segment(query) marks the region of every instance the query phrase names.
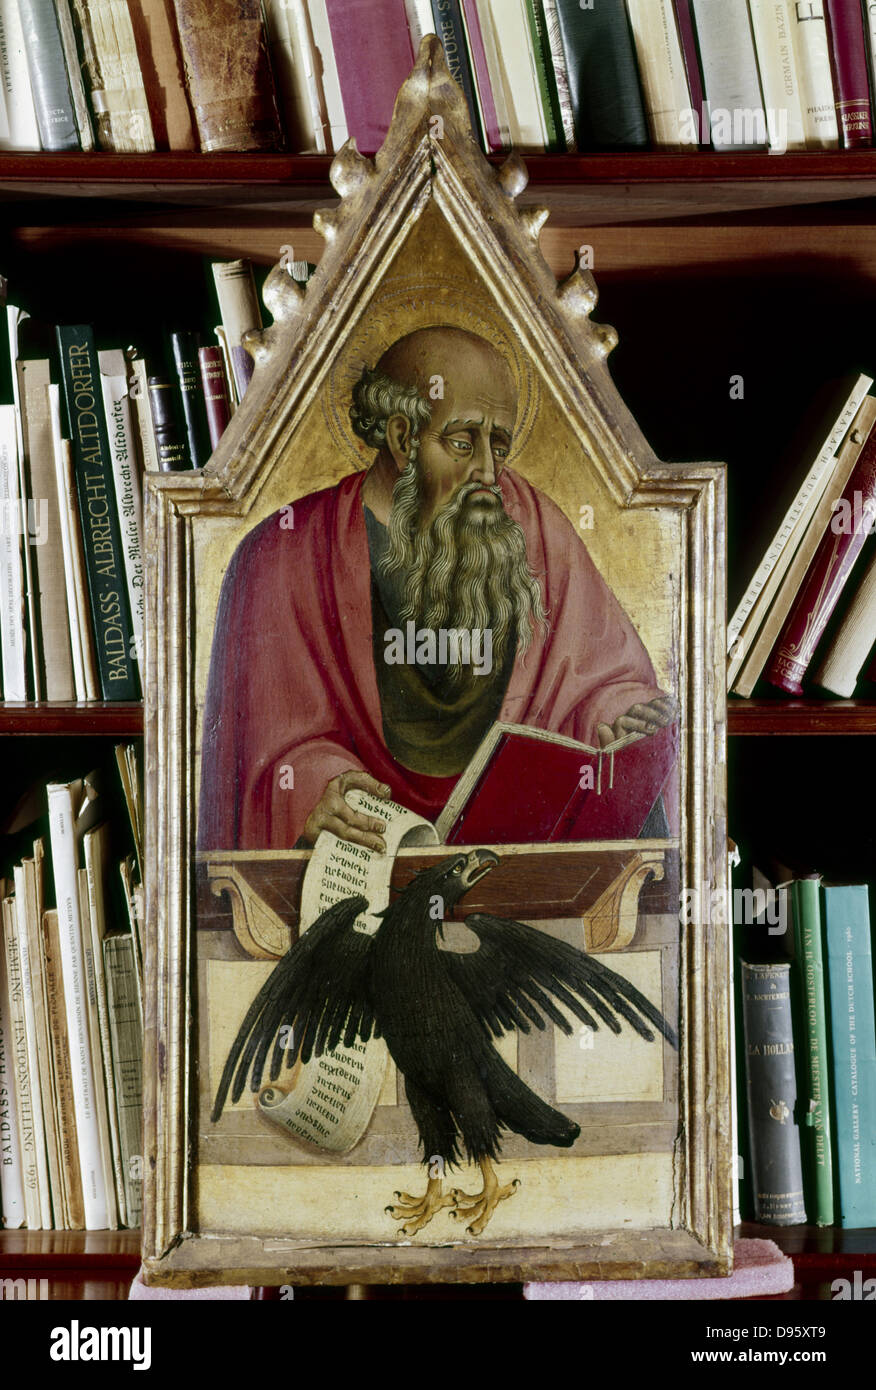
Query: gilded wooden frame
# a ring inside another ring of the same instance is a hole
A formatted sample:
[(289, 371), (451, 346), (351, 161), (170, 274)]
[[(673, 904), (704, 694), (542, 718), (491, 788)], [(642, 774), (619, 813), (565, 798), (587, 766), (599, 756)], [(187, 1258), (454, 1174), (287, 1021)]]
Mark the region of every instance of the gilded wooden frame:
[(208, 466), (202, 472), (149, 476), (147, 521), (148, 553), (146, 730), (147, 808), (146, 1201), (142, 1248), (149, 1282), (182, 1286), (233, 1283), (456, 1281), (715, 1275), (729, 1272), (732, 1258), (728, 952), (725, 925), (706, 921), (683, 929), (680, 947), (681, 1097), (673, 1166), (673, 1209), (670, 1224), (655, 1230), (596, 1232), (551, 1246), (473, 1243), (424, 1246), (386, 1242), (355, 1247), (309, 1244), (291, 1250), (282, 1240), (199, 1228), (198, 1197), (191, 1170), (195, 1019), (192, 1000), (196, 783), (195, 764), (193, 517), (246, 515), (265, 455), (288, 438), (316, 393), (320, 368), (356, 314), (356, 286), (382, 275), (413, 222), (431, 202), (448, 222), (512, 324), (560, 382), (575, 430), (611, 495), (624, 508), (665, 508), (681, 516), (684, 554), (679, 631), (688, 656), (682, 690), (682, 887), (726, 891), (724, 625), (724, 475), (720, 465), (675, 465), (658, 462), (610, 380), (605, 360), (616, 340), (614, 330), (590, 321), (597, 297), (593, 277), (581, 267), (559, 284), (537, 249), (545, 211), (515, 205), (527, 182), (524, 164), (514, 155), (497, 171), (483, 158), (471, 139), (465, 107), (434, 39), (424, 41), (417, 66), (400, 93), (389, 137), (373, 162), (348, 145), (335, 159), (330, 175), (341, 205), (313, 219), (326, 244), (318, 272), (304, 292), (280, 266), (270, 275), (264, 298), (275, 321), (250, 344), (257, 368), (244, 402)]

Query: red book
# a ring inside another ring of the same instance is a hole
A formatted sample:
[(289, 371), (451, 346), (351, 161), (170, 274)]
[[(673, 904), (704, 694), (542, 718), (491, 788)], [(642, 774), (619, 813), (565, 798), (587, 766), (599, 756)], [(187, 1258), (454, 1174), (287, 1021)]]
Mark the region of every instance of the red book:
[(392, 116), (397, 92), (413, 67), (415, 59), (404, 0), (325, 0), (348, 132), (362, 154), (374, 154), (384, 142)]
[(863, 21), (863, 14), (860, 0), (825, 0), (824, 8), (830, 37), (831, 61), (834, 80), (835, 100), (841, 144), (845, 149), (872, 145), (872, 129), (867, 52)]
[(198, 355), (211, 447), (215, 450), (231, 418), (231, 404), (222, 351), (218, 346), (208, 346), (199, 348)]
[(802, 680), (876, 516), (876, 431), (869, 437), (806, 574), (804, 581), (775, 646), (766, 673), (766, 680), (791, 695), (802, 695)]
[(691, 10), (690, 0), (674, 0), (674, 5), (679, 36), (691, 98), (691, 107), (695, 115), (699, 131), (699, 144), (701, 148), (708, 148), (711, 143), (710, 129), (708, 120), (703, 118), (703, 113), (708, 111), (700, 67), (698, 45), (694, 20)]
[(485, 138), (489, 151), (500, 151), (504, 148), (500, 131), (476, 0), (461, 0), (468, 40), (469, 54), (474, 73), (483, 120)]
[[(535, 728), (499, 723), (494, 725), (459, 780), (435, 827), (442, 842), (450, 844), (494, 844), (598, 840), (626, 840), (638, 837), (678, 758), (678, 725), (672, 724), (651, 735), (631, 734), (602, 749)], [(521, 785), (528, 789), (525, 798), (518, 795)]]

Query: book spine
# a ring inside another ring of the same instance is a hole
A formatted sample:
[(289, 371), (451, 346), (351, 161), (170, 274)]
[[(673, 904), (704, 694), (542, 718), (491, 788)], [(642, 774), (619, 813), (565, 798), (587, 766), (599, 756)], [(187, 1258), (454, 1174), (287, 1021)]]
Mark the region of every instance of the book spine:
[(189, 465), (186, 448), (180, 428), (177, 412), (176, 391), (172, 382), (165, 376), (154, 375), (148, 378), (148, 388), (154, 434), (157, 447), (159, 470), (163, 472), (184, 471)]
[(95, 1096), (94, 1061), (88, 1023), (88, 988), (82, 930), (77, 869), (77, 848), (72, 793), (69, 786), (51, 783), (47, 786), (52, 860), (58, 915), (60, 953), (68, 1036), (70, 1044), (77, 1141), (83, 1196), (86, 1230), (103, 1229), (108, 1226), (109, 1210), (104, 1178), (99, 1122)]
[(397, 92), (413, 65), (414, 57), (409, 28), (403, 0), (374, 0), (366, 6), (349, 4), (347, 0), (324, 0), (347, 128), (362, 153), (373, 154), (383, 143), (391, 121)]
[(27, 539), (34, 541), (35, 593), (39, 614), (39, 687), (49, 701), (71, 701), (74, 697), (74, 680), (68, 617), (59, 507), (53, 459), (49, 361), (45, 360), (25, 360), (18, 363), (26, 428), (26, 454), (34, 519), (28, 522)]
[(0, 1212), (3, 1228), (16, 1229), (26, 1224), (26, 1212), (21, 1151), (19, 1135), (19, 1120), (13, 1057), (12, 1025), (9, 1004), (6, 957), (3, 925), (0, 919)]
[(852, 696), (869, 653), (876, 639), (876, 557), (872, 557), (859, 587), (814, 677), (817, 684), (837, 695), (847, 698)]
[(67, 461), (70, 451), (69, 442), (62, 439), (60, 401), (60, 388), (52, 383), (48, 389), (55, 491), (58, 503), (60, 535), (64, 572), (66, 606), (75, 695), (77, 701), (89, 698), (86, 683), (79, 610), (74, 571), (75, 553), (72, 536), (75, 513), (71, 488), (67, 476)]
[(769, 139), (748, 8), (746, 0), (692, 0), (709, 115), (712, 143), (715, 148), (732, 150), (765, 148)]
[(220, 315), (231, 364), (238, 401), (242, 400), (254, 368), (253, 360), (242, 344), (245, 334), (251, 330), (260, 330), (263, 326), (252, 266), (248, 259), (228, 262), (214, 262), (212, 268)]
[(159, 472), (158, 448), (152, 415), (146, 363), (135, 348), (128, 348), (125, 353), (128, 369), (128, 392), (136, 423), (140, 462), (145, 472)]
[(57, 332), (61, 361), (61, 373), (73, 443), (77, 491), (101, 689), (104, 699), (136, 701), (139, 697), (132, 628), (125, 586), (125, 576), (109, 446), (102, 406), (99, 365), (90, 326), (59, 326)]
[(171, 336), (171, 343), (190, 465), (193, 469), (203, 467), (209, 456), (209, 447), (206, 414), (198, 360), (198, 336), (191, 332), (173, 332)]
[(126, 935), (117, 935), (105, 939), (104, 950), (110, 1036), (120, 1139), (121, 1168), (128, 1211), (128, 1225), (139, 1226), (142, 1217), (142, 1020), (140, 1012), (132, 938)]
[[(50, 1084), (47, 1027), (43, 1000), (40, 956), (34, 949), (30, 920), (31, 914), (24, 864), (14, 868), (16, 918), (18, 934), (27, 1041), (28, 1063), (30, 1072), (42, 1227), (51, 1230), (57, 1223), (53, 1221), (54, 1189), (57, 1178), (57, 1141), (54, 1132), (54, 1114)], [(39, 933), (33, 923), (34, 936)]]
[(696, 30), (690, 0), (674, 0), (676, 19), (691, 103), (691, 107), (699, 131), (698, 142), (701, 148), (708, 148), (711, 143), (709, 122), (703, 118), (708, 109), (703, 84)]
[(88, 102), (77, 50), (76, 40), (69, 0), (54, 0), (59, 30), (80, 145), (83, 151), (91, 151), (94, 147), (94, 139)]
[(556, 152), (564, 149), (562, 120), (556, 83), (553, 71), (542, 0), (525, 0), (526, 10), (539, 95), (542, 107), (546, 138), (546, 152)]
[(769, 1224), (790, 1225), (805, 1222), (800, 1140), (796, 1117), (797, 1097), (789, 979), (789, 964), (753, 965), (743, 961), (741, 967), (746, 1066), (746, 1089), (752, 1165), (755, 1220)]
[(472, 129), (476, 139), (484, 139), (462, 14), (459, 0), (431, 0), (435, 32), (442, 44), (451, 75), (463, 91), (469, 111)]
[(837, 1185), (840, 1226), (851, 1228), (876, 1226), (876, 1031), (868, 893), (865, 885), (824, 887), (824, 903), (833, 1066)]
[(838, 503), (774, 649), (766, 674), (771, 684), (791, 694), (801, 694), (803, 678), (876, 516), (876, 436), (871, 435)]
[(57, 910), (49, 910), (44, 915), (44, 930), (47, 1002), (58, 1109), (59, 1148), (63, 1172), (66, 1212), (69, 1230), (84, 1230), (85, 1216), (77, 1145), (72, 1073), (61, 970)]
[(829, 1099), (828, 1029), (823, 953), (819, 881), (812, 878), (797, 880), (792, 884), (792, 894), (796, 972), (797, 976), (795, 993), (798, 1006), (794, 1016), (795, 1032), (801, 1049), (805, 1046), (805, 1055), (799, 1059), (799, 1074), (805, 1085), (801, 1086), (801, 1141), (807, 1214), (817, 1225), (831, 1226), (834, 1221), (833, 1180), (833, 1152)]
[(176, 27), (164, 0), (128, 0), (128, 8), (136, 49), (140, 57), (140, 68), (155, 148), (176, 151), (196, 151), (199, 145), (187, 96)]
[(37, 151), (41, 149), (39, 130), (34, 104), (26, 51), (17, 0), (0, 0), (0, 71), (8, 124), (8, 133), (0, 141), (0, 149)]
[(272, 66), (282, 110), (283, 122), (288, 144), (293, 151), (326, 153), (326, 145), (318, 101), (313, 99), (313, 64), (309, 46), (303, 47), (296, 9), (300, 9), (303, 0), (298, 0), (294, 7), (291, 0), (265, 0), (264, 9), (267, 36)]
[(590, 10), (582, 10), (576, 0), (556, 0), (556, 13), (566, 61), (577, 143), (582, 150), (645, 149), (649, 143), (648, 127), (640, 86), (634, 46), (625, 6), (622, 2), (599, 5)]
[(3, 930), (5, 941), (6, 977), (9, 1013), (9, 1057), (14, 1076), (19, 1124), (19, 1141), (22, 1169), (22, 1181), (26, 1212), (26, 1224), (29, 1229), (39, 1229), (41, 1225), (38, 1170), (36, 1149), (32, 1093), (25, 1020), (23, 984), (14, 897), (6, 897), (2, 903)]
[(113, 469), (114, 489), (120, 529), (126, 584), (133, 634), (135, 659), (142, 673), (145, 646), (145, 626), (144, 569), (142, 543), (143, 518), (141, 485), (134, 445), (134, 428), (128, 395), (124, 359), (121, 353), (98, 353), (101, 370), (101, 383)]
[(486, 47), (476, 0), (461, 0), (461, 10), (478, 98), (483, 131), (488, 151), (495, 152), (506, 148), (500, 124), (487, 55)]
[(12, 405), (0, 406), (0, 512), (3, 524), (0, 528), (0, 636), (2, 651), (3, 693), (6, 701), (25, 701), (27, 697), (26, 646), (24, 620), (24, 589), (20, 529), (21, 507), (18, 486), (18, 468), (15, 409)]
[(776, 153), (805, 148), (805, 136), (799, 78), (793, 43), (790, 12), (795, 0), (749, 0), (749, 4), (765, 105), (767, 110), (771, 149)]
[(208, 426), (212, 448), (216, 448), (231, 419), (232, 410), (222, 351), (217, 345), (199, 348), (198, 358)]
[(873, 140), (866, 48), (863, 17), (860, 0), (825, 0), (825, 9), (831, 53), (837, 121), (840, 143), (844, 149), (872, 146)]
[(865, 40), (871, 85), (871, 90), (876, 94), (876, 0), (864, 0), (865, 28)]
[(281, 151), (284, 144), (260, 3), (256, 0), (173, 0), (188, 91), (203, 151)]
[(133, 28), (126, 0), (73, 0), (75, 16), (79, 30), (97, 129), (98, 142), (103, 149), (122, 153), (140, 153), (154, 150), (155, 144)]
[(813, 148), (836, 148), (838, 144), (838, 131), (830, 57), (830, 48), (823, 4), (823, 0), (807, 0), (806, 4), (794, 4), (790, 15), (794, 45), (800, 77), (801, 97), (807, 146)]
[(92, 1039), (99, 1039), (100, 1067), (95, 1061), (95, 1087), (101, 1122), (105, 1185), (109, 1196), (108, 1204), (112, 1209), (114, 1196), (121, 1225), (127, 1224), (116, 1105), (115, 1084), (112, 1064), (103, 945), (106, 926), (103, 884), (105, 828), (87, 832), (83, 839), (86, 868), (79, 870), (81, 914), (88, 920), (88, 931), (83, 932), (89, 980), (90, 1032)]
[(59, 27), (53, 0), (19, 0), (22, 29), (28, 61), (34, 105), (43, 149), (50, 151), (73, 151), (81, 148), (68, 79)]
[(673, 148), (700, 144), (699, 121), (692, 120), (691, 101), (684, 66), (674, 7), (671, 0), (627, 0), (628, 12), (634, 39), (647, 118), (652, 141), (658, 147)]

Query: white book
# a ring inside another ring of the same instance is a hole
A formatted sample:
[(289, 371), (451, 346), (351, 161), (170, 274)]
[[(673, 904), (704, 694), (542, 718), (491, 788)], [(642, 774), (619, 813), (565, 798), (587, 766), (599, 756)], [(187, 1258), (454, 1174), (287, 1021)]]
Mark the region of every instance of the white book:
[(264, 0), (265, 21), (273, 71), (277, 83), (286, 132), (292, 148), (301, 152), (325, 153), (327, 149), (326, 133), (319, 97), (319, 86), (303, 0)]
[(808, 510), (811, 499), (820, 496), (818, 489), (834, 466), (838, 450), (850, 428), (864, 399), (873, 385), (873, 379), (861, 373), (853, 383), (843, 404), (788, 510), (757, 568), (753, 577), (728, 626), (727, 633), (728, 651), (731, 651), (762, 590), (770, 578), (798, 523)]
[(659, 147), (672, 148), (699, 144), (699, 124), (701, 112), (693, 112), (673, 0), (627, 0), (627, 9), (634, 40), (647, 119), (652, 142)]
[(38, 125), (33, 101), (31, 83), (23, 32), (17, 0), (0, 0), (0, 73), (8, 122), (8, 135), (0, 140), (0, 149), (37, 151), (41, 149)]
[(10, 125), (7, 104), (8, 96), (4, 77), (5, 59), (5, 43), (1, 26), (0, 29), (0, 149), (8, 149), (10, 145)]
[(738, 150), (764, 148), (769, 139), (747, 0), (692, 0), (712, 141), (715, 149)]
[(329, 137), (331, 152), (337, 153), (348, 139), (349, 135), (332, 41), (331, 32), (325, 0), (305, 0), (317, 61), (317, 71), (321, 73), (322, 94), (329, 126)]
[(52, 437), (52, 457), (59, 510), (61, 545), (63, 560), (75, 695), (77, 702), (96, 697), (90, 696), (87, 689), (81, 635), (79, 606), (74, 571), (75, 560), (71, 530), (75, 520), (70, 513), (75, 501), (69, 495), (65, 471), (60, 409), (60, 386), (51, 384), (48, 389)]
[(41, 1221), (31, 1087), (24, 1008), (23, 986), (15, 898), (10, 893), (2, 899), (2, 917), (9, 1013), (9, 1060), (14, 1073), (19, 1123), (19, 1138), (27, 1229), (40, 1229)]
[(0, 648), (2, 652), (3, 696), (7, 702), (20, 702), (27, 700), (26, 645), (24, 614), (24, 574), (21, 550), (21, 538), (17, 432), (14, 405), (2, 405), (0, 409)]
[(463, 0), (463, 9), (475, 8), (480, 28), (496, 113), (501, 144), (506, 149), (510, 148), (512, 142), (511, 129), (511, 116), (509, 110), (509, 100), (506, 92), (500, 53), (494, 23), (490, 0)]
[[(504, 96), (504, 105), (509, 125), (510, 143), (517, 149), (544, 152), (547, 136), (524, 0), (479, 0), (478, 11), (482, 19), (487, 14), (498, 71), (498, 84)], [(494, 95), (497, 83), (491, 67)]]
[(130, 403), (125, 359), (121, 350), (98, 352), (102, 390), (111, 458), (136, 658), (142, 677), (145, 636), (145, 621), (142, 490), (135, 445), (135, 428)]
[(27, 895), (23, 865), (14, 867), (16, 925), (21, 973), (28, 1069), (30, 1080), (33, 1127), (41, 1229), (52, 1229), (51, 1191), (46, 1150), (46, 1130), (43, 1109), (44, 1103), (52, 1104), (51, 1095), (44, 1098), (41, 1081), (40, 1052), (35, 1013), (34, 988), (34, 974), (32, 970), (27, 925)]
[(876, 0), (864, 0), (864, 23), (869, 64), (871, 87), (871, 93), (876, 90)]
[(849, 698), (853, 695), (861, 671), (876, 640), (876, 556), (869, 563), (839, 628), (815, 675), (816, 683), (842, 697)]
[(19, 1130), (18, 1102), (12, 1051), (12, 1030), (9, 1005), (6, 957), (3, 929), (0, 921), (0, 1212), (2, 1216), (2, 1226), (8, 1229), (18, 1229), (26, 1223), (26, 1212)]
[(794, 0), (749, 0), (750, 9), (771, 149), (777, 153), (805, 148), (805, 133), (799, 75), (791, 24), (791, 12), (795, 7)]
[(830, 53), (830, 44), (824, 12), (823, 0), (807, 0), (807, 4), (795, 4), (791, 11), (792, 33), (800, 80), (801, 100), (807, 146), (811, 148), (837, 148), (839, 143)]
[(405, 5), (409, 27), (415, 53), (417, 52), (423, 38), (427, 35), (436, 33), (433, 13), (430, 0), (405, 0)]
[[(88, 1023), (92, 1049), (94, 1072), (95, 1108), (97, 1112), (104, 1184), (107, 1197), (107, 1225), (116, 1230), (119, 1225), (118, 1190), (117, 1185), (119, 1156), (114, 1094), (109, 1093), (107, 1081), (107, 1064), (110, 1056), (102, 949), (102, 930), (94, 918), (94, 909), (97, 904), (88, 879), (95, 873), (93, 847), (91, 851), (92, 869), (79, 867), (77, 872), (84, 953), (88, 991)], [(87, 865), (89, 858), (88, 838), (96, 832), (88, 831), (83, 837), (83, 850)]]
[(26, 506), (28, 490), (23, 428), (24, 414), (17, 366), (19, 358), (19, 329), (22, 322), (31, 316), (26, 311), (7, 303), (7, 326), (12, 379), (13, 402), (15, 410), (18, 481), (18, 497), (20, 510), (21, 552), (23, 564), (23, 602), (22, 613), (26, 634), (26, 666), (33, 689), (33, 698), (38, 699), (42, 696), (38, 661), (37, 604), (35, 594), (33, 564), (30, 546), (27, 542)]
[(83, 1191), (86, 1230), (105, 1229), (109, 1221), (109, 1205), (104, 1176), (98, 1113), (96, 1105), (94, 1057), (88, 1022), (88, 988), (79, 895), (78, 871), (81, 838), (98, 817), (98, 804), (92, 777), (64, 784), (51, 783), (47, 786), (52, 859), (58, 912), (61, 963), (68, 1034), (71, 1051), (72, 1081), (77, 1140)]

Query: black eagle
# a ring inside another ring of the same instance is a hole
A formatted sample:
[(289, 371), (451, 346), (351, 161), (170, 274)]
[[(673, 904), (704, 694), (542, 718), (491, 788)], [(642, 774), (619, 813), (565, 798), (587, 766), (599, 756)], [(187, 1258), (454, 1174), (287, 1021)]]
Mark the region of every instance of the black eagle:
[[(494, 1169), (503, 1130), (512, 1130), (532, 1143), (568, 1147), (577, 1139), (581, 1127), (543, 1101), (510, 1069), (492, 1043), (512, 1028), (527, 1033), (551, 1023), (570, 1035), (569, 1014), (596, 1031), (601, 1023), (617, 1034), (625, 1023), (650, 1042), (658, 1032), (677, 1048), (676, 1035), (659, 1010), (630, 983), (586, 953), (525, 924), (477, 912), (464, 919), (469, 934), (465, 951), (446, 941), (444, 920), (436, 920), (436, 901), (447, 916), (470, 888), (500, 862), (491, 851), (460, 852), (419, 873), (383, 913), (380, 928), (373, 936), (353, 929), (356, 918), (368, 905), (363, 895), (343, 900), (327, 910), (287, 952), (251, 1004), (226, 1060), (211, 1117), (218, 1121), (229, 1093), (238, 1101), (249, 1078), (252, 1090), (259, 1090), (267, 1065), (272, 1082), (300, 1056), (302, 1063), (340, 1046), (381, 1036), (405, 1081), (406, 1094), (431, 1175), (423, 1198), (397, 1193), (397, 1205), (386, 1208), (408, 1236), (421, 1229), (442, 1206), (470, 1219), (467, 1231), (480, 1234), (499, 1201), (511, 1194), (518, 1182), (500, 1186)], [(483, 1191), (473, 1197), (456, 1189), (446, 1192), (434, 1170), (459, 1164), (463, 1155), (482, 1169)]]

